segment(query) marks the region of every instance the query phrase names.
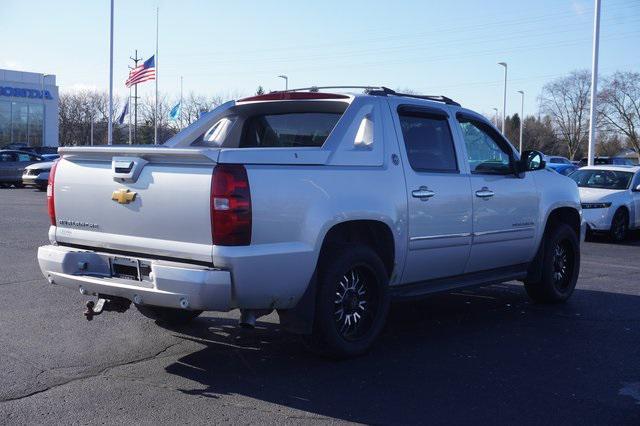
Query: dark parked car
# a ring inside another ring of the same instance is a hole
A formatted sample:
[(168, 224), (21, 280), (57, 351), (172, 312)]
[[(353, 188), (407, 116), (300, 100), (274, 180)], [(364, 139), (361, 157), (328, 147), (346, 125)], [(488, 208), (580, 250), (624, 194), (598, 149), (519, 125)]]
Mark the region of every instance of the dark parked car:
[[(594, 157), (594, 165), (620, 165), (633, 166), (638, 165), (632, 159), (624, 157), (610, 157), (605, 156), (601, 157)], [(579, 166), (584, 167), (588, 165), (588, 160), (586, 157), (581, 159)]]
[(39, 155), (48, 154), (57, 154), (58, 147), (52, 146), (41, 146), (33, 147), (23, 143), (14, 143), (3, 146), (0, 150), (14, 150), (31, 153)]
[(8, 187), (12, 185), (18, 188), (23, 186), (22, 177), (24, 170), (28, 165), (43, 161), (43, 158), (38, 155), (28, 152), (13, 150), (0, 150), (0, 187)]

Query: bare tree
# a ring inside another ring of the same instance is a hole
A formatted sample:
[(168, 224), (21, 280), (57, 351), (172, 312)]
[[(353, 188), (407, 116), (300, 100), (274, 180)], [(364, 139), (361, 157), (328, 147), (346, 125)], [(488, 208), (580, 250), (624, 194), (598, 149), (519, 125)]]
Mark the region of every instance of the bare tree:
[(183, 128), (196, 121), (202, 114), (211, 110), (220, 105), (224, 102), (224, 98), (222, 96), (216, 95), (208, 97), (203, 95), (197, 95), (192, 92), (183, 100), (183, 105), (182, 114), (180, 120), (180, 127)]
[[(59, 140), (61, 145), (90, 145), (92, 122), (93, 124), (94, 144), (107, 144), (108, 106), (108, 96), (105, 92), (89, 91), (81, 91), (70, 93), (63, 93), (59, 100)], [(119, 127), (115, 125), (114, 136), (114, 143), (121, 143), (123, 133)], [(116, 97), (114, 101), (114, 110), (119, 111), (120, 100)]]
[(610, 133), (610, 132), (603, 131), (598, 133), (596, 155), (601, 156), (615, 156), (619, 154), (624, 148), (624, 144), (618, 133), (614, 132)]
[(640, 73), (634, 72), (616, 72), (611, 77), (604, 80), (603, 87), (599, 94), (600, 101), (599, 106), (599, 114), (601, 123), (604, 128), (613, 131), (626, 137), (628, 145), (637, 153), (640, 159)]
[(589, 126), (590, 72), (585, 70), (572, 71), (568, 76), (559, 78), (548, 83), (543, 88), (540, 98), (540, 108), (542, 113), (550, 117), (554, 131), (561, 143), (565, 144), (567, 156), (571, 159), (575, 159), (576, 155), (586, 143), (588, 136)]

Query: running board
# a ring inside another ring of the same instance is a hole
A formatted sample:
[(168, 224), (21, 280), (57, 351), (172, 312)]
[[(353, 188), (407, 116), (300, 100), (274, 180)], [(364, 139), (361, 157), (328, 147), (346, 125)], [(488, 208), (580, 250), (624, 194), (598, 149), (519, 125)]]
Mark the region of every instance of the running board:
[(390, 290), (392, 298), (399, 300), (418, 298), (433, 294), (447, 292), (464, 288), (478, 287), (501, 283), (514, 280), (522, 280), (526, 278), (528, 264), (521, 264), (513, 266), (472, 273), (425, 281), (391, 287)]

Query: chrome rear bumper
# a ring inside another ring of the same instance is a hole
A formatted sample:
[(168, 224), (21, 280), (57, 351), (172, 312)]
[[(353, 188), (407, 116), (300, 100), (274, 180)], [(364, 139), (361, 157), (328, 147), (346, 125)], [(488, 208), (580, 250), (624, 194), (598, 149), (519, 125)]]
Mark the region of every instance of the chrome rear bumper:
[(111, 277), (111, 262), (116, 255), (61, 246), (47, 245), (38, 248), (38, 262), (43, 273), (50, 283), (78, 290), (83, 294), (96, 295), (119, 296), (140, 304), (196, 310), (228, 311), (232, 309), (231, 275), (229, 271), (191, 264), (139, 258), (150, 266), (151, 272), (140, 281), (129, 279)]

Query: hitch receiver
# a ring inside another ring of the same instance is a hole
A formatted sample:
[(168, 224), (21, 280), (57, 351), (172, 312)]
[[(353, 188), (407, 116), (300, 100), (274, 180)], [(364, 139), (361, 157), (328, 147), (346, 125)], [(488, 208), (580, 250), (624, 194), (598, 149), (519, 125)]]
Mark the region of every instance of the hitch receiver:
[(86, 304), (86, 310), (84, 311), (84, 315), (88, 321), (92, 320), (94, 316), (100, 315), (104, 311), (110, 311), (122, 313), (126, 311), (130, 307), (131, 301), (127, 299), (116, 297), (104, 298), (106, 297), (99, 297), (97, 301), (88, 301)]

